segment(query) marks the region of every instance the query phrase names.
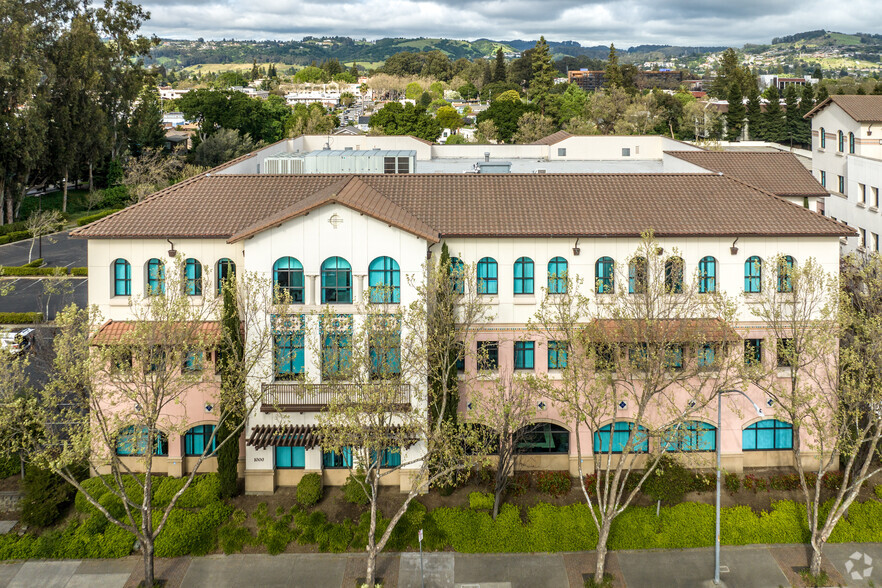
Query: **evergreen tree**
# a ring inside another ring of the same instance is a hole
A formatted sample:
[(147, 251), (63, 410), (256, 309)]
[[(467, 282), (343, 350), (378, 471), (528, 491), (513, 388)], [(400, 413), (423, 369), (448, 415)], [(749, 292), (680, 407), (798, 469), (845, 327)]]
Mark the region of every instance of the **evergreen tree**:
[(489, 61), (484, 61), (482, 76), (482, 87), (492, 83), (492, 73)]
[(820, 104), (828, 98), (829, 98), (829, 93), (826, 86), (827, 85), (819, 84), (816, 100), (816, 104)]
[(764, 121), (763, 140), (771, 142), (782, 142), (787, 140), (787, 135), (786, 122), (780, 104), (779, 94), (776, 86), (771, 86), (767, 93), (768, 103), (763, 117)]
[(350, 70), (350, 75), (351, 75), (355, 78), (356, 82), (358, 78), (360, 76), (356, 61), (355, 63), (354, 61)]
[(814, 70), (812, 77), (813, 77), (819, 81), (823, 78), (823, 73), (820, 67), (816, 67)]
[(800, 142), (800, 138), (802, 130), (802, 120), (799, 105), (799, 97), (795, 85), (791, 84), (785, 87), (784, 96), (785, 103), (786, 137), (791, 142)]
[(863, 86), (859, 86), (856, 92), (857, 95), (866, 95), (866, 91)]
[(739, 84), (733, 82), (730, 86), (728, 94), (728, 110), (726, 115), (727, 131), (726, 136), (727, 140), (732, 141), (740, 139), (746, 115), (746, 110), (743, 101), (743, 96)]
[(539, 106), (540, 113), (544, 115), (551, 90), (554, 84), (555, 70), (552, 64), (551, 57), (548, 46), (543, 36), (541, 36), (534, 49), (532, 60), (532, 66), (533, 76), (530, 82), (529, 94), (532, 101)]
[(129, 128), (130, 148), (133, 154), (138, 157), (144, 149), (164, 147), (165, 133), (162, 123), (162, 115), (156, 95), (151, 87), (145, 87), (140, 95), (138, 105), (133, 112)]
[(764, 135), (764, 124), (761, 103), (759, 93), (757, 88), (754, 86), (748, 89), (748, 99), (746, 111), (748, 130), (750, 140), (761, 140)]
[(250, 75), (250, 80), (253, 81), (259, 78), (259, 70), (256, 62), (256, 58), (254, 58), (252, 67)]
[(800, 127), (799, 142), (805, 145), (811, 145), (811, 120), (804, 116), (813, 109), (815, 105), (814, 96), (814, 89), (811, 84), (806, 84), (803, 88), (799, 106), (800, 116)]
[(623, 82), (621, 71), (618, 62), (617, 53), (613, 43), (611, 44), (605, 74), (605, 87), (621, 87)]
[[(245, 374), (241, 373), (242, 360), (244, 352), (240, 323), (234, 289), (231, 285), (224, 284), (222, 288), (223, 300), (222, 328), (226, 331), (223, 348), (218, 350), (218, 368), (221, 378), (221, 385), (224, 390), (222, 397), (224, 405), (219, 407), (219, 413), (228, 417), (222, 419), (215, 438), (225, 439), (240, 425), (245, 416)], [(230, 441), (220, 447), (217, 458), (218, 466), (217, 473), (220, 485), (221, 496), (227, 498), (238, 495), (238, 477), (239, 443)], [(236, 279), (229, 276), (230, 281)]]
[(507, 78), (507, 72), (504, 54), (502, 47), (497, 48), (492, 82), (504, 82)]
[[(431, 413), (433, 420), (442, 419), (455, 423), (458, 415), (459, 396), (458, 391), (458, 375), (456, 371), (450, 370), (446, 373), (437, 367), (443, 365), (452, 366), (456, 365), (459, 353), (455, 348), (437, 350), (447, 354), (449, 358), (446, 362), (437, 357), (428, 359), (433, 366), (430, 370), (430, 387), (432, 392), (431, 405)], [(434, 318), (442, 323), (449, 323), (451, 331), (455, 329), (455, 302), (448, 299), (453, 293), (447, 288), (438, 287), (436, 291), (436, 298), (434, 306), (436, 314)], [(449, 252), (448, 245), (443, 243), (439, 263), (440, 271), (451, 277), (454, 270)], [(444, 413), (440, 413), (443, 396), (444, 387), (442, 383), (443, 378), (447, 380), (447, 400)]]
[(713, 96), (719, 98), (723, 98), (727, 96), (732, 83), (737, 83), (740, 87), (742, 95), (746, 92), (750, 80), (753, 76), (747, 69), (740, 66), (738, 55), (734, 49), (729, 48), (722, 54), (719, 64), (716, 69), (717, 76), (713, 83), (709, 92)]

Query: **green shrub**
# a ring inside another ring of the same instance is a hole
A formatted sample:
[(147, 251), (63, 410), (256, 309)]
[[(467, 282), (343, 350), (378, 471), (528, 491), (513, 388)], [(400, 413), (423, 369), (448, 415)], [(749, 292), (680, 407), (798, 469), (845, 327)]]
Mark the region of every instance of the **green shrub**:
[(493, 493), (487, 493), (473, 492), (469, 494), (469, 505), (472, 510), (492, 510), (495, 500)]
[(20, 230), (18, 231), (13, 231), (1, 236), (0, 237), (0, 245), (5, 244), (11, 243), (30, 238), (31, 236), (30, 232), (26, 230)]
[(740, 490), (741, 486), (741, 480), (736, 473), (725, 473), (724, 483), (726, 490), (731, 494), (735, 494)]
[[(197, 511), (191, 511), (174, 508), (170, 514), (163, 532), (157, 537), (155, 545), (155, 556), (160, 557), (178, 557), (186, 555), (205, 555), (212, 551), (215, 546), (219, 527), (226, 522), (233, 512), (233, 508), (220, 502), (215, 502)], [(154, 524), (158, 524), (163, 511), (154, 510)]]
[(779, 474), (770, 476), (769, 481), (769, 487), (774, 490), (785, 491), (800, 489), (800, 483), (798, 473), (789, 473), (787, 474)]
[(646, 495), (657, 501), (661, 501), (669, 505), (680, 502), (693, 483), (693, 474), (674, 459), (669, 456), (665, 455), (659, 461), (656, 467), (643, 483), (642, 490)]
[(21, 473), (21, 462), (18, 453), (11, 453), (0, 456), (0, 479), (4, 479)]
[(26, 231), (26, 221), (19, 221), (17, 222), (11, 223), (3, 225), (0, 225), (0, 236), (4, 236), (10, 233), (15, 232), (19, 232)]
[(73, 267), (69, 269), (72, 276), (88, 276), (88, 267)]
[(563, 496), (569, 493), (572, 485), (572, 481), (568, 472), (560, 471), (544, 471), (536, 473), (537, 489), (542, 493), (557, 497)]
[(1, 266), (0, 270), (4, 276), (54, 276), (69, 275), (70, 269), (61, 267), (42, 267), (20, 266)]
[(102, 192), (104, 196), (99, 205), (102, 208), (113, 208), (120, 209), (126, 207), (130, 202), (130, 196), (126, 186), (121, 185), (106, 189)]
[(882, 484), (874, 486), (874, 492), (876, 496), (879, 500), (882, 500)]
[(365, 479), (365, 474), (361, 472), (357, 472), (349, 475), (342, 487), (345, 500), (350, 503), (361, 505), (367, 505), (370, 501), (370, 486), (363, 486)]
[(689, 491), (698, 492), (703, 492), (715, 489), (716, 483), (716, 472), (694, 472), (689, 487)]
[(181, 496), (175, 506), (182, 508), (200, 508), (205, 507), (220, 501), (220, 485), (216, 474), (211, 473), (195, 476), (194, 480)]
[(23, 496), (21, 502), (21, 521), (29, 525), (44, 527), (56, 522), (64, 513), (74, 496), (75, 490), (71, 485), (58, 475), (50, 471), (28, 465), (21, 486)]
[(39, 267), (43, 264), (44, 260), (43, 258), (38, 258), (36, 259), (23, 265), (22, 267)]
[(0, 312), (0, 324), (31, 324), (43, 322), (43, 314), (39, 312)]
[(746, 474), (743, 479), (743, 485), (746, 490), (752, 491), (755, 493), (759, 491), (764, 491), (768, 490), (768, 484), (766, 479), (752, 474)]
[(90, 223), (101, 219), (122, 209), (120, 208), (114, 208), (98, 213), (82, 217), (77, 222), (77, 226), (84, 226)]
[(300, 531), (294, 532), (291, 528), (291, 523), (295, 512), (284, 514), (280, 513), (279, 519), (269, 515), (265, 503), (261, 503), (255, 511), (254, 516), (258, 523), (258, 533), (256, 539), (257, 543), (265, 546), (269, 554), (275, 555), (284, 551), (288, 544), (299, 535)]
[(532, 484), (532, 477), (530, 472), (517, 472), (510, 480), (507, 489), (507, 493), (511, 496), (518, 497), (516, 496), (521, 496), (529, 490)]
[(303, 476), (296, 488), (296, 499), (302, 506), (308, 508), (316, 504), (322, 498), (323, 492), (323, 486), (321, 474), (317, 473), (310, 473)]
[(822, 482), (823, 487), (828, 490), (834, 492), (839, 490), (844, 481), (844, 474), (840, 471), (828, 471), (823, 475)]

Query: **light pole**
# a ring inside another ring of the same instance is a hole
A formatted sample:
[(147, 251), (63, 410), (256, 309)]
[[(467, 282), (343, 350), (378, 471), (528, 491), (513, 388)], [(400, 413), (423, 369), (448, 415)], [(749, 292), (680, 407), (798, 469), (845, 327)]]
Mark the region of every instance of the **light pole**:
[(722, 398), (724, 394), (735, 393), (740, 394), (746, 398), (753, 406), (760, 417), (764, 416), (762, 409), (743, 391), (734, 389), (722, 390), (717, 393), (718, 401), (718, 411), (716, 441), (716, 491), (715, 514), (715, 558), (714, 585), (720, 585), (720, 536), (721, 532), (720, 528), (721, 510), (720, 506), (721, 494), (721, 439), (722, 417)]

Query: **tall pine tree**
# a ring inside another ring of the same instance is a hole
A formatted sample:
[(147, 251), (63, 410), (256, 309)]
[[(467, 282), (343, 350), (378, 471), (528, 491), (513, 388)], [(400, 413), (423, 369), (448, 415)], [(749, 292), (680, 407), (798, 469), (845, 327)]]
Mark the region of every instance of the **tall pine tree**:
[(492, 82), (504, 82), (507, 78), (507, 72), (504, 54), (502, 47), (498, 47), (496, 54), (494, 68)]
[(530, 82), (529, 91), (530, 97), (533, 102), (539, 106), (540, 112), (544, 116), (551, 89), (554, 84), (555, 70), (552, 64), (549, 48), (543, 36), (541, 36), (535, 47), (532, 57), (532, 66), (533, 76)]
[(800, 121), (799, 142), (804, 145), (811, 146), (811, 120), (806, 118), (805, 115), (814, 108), (815, 103), (814, 98), (814, 89), (812, 85), (807, 83), (803, 88), (799, 103)]
[(733, 82), (730, 86), (728, 94), (728, 109), (726, 117), (727, 129), (726, 138), (730, 141), (740, 140), (746, 116), (746, 111), (743, 100), (741, 89), (739, 84)]
[(619, 68), (617, 53), (613, 43), (611, 44), (605, 73), (605, 87), (621, 87), (622, 85), (623, 79), (620, 67)]
[(763, 140), (771, 142), (782, 142), (787, 140), (787, 136), (786, 121), (780, 105), (780, 99), (777, 87), (771, 86), (767, 93), (768, 103), (763, 117), (764, 121), (764, 125)]
[(748, 135), (751, 140), (762, 140), (764, 133), (764, 123), (760, 97), (757, 87), (753, 86), (748, 89), (746, 113), (748, 128)]
[[(226, 439), (241, 423), (245, 416), (245, 379), (248, 375), (242, 373), (244, 345), (233, 283), (223, 283), (222, 288), (223, 302), (222, 319), (221, 323), (224, 330), (222, 348), (218, 350), (218, 371), (221, 377), (222, 394), (218, 411), (222, 418), (216, 435), (216, 439)], [(239, 443), (231, 439), (218, 450), (218, 469), (217, 473), (222, 497), (232, 497), (238, 494)], [(228, 277), (231, 282), (236, 278)]]
[(791, 84), (784, 89), (786, 132), (786, 137), (789, 142), (800, 142), (800, 136), (802, 128), (801, 121), (801, 116), (799, 106), (799, 97), (795, 85)]

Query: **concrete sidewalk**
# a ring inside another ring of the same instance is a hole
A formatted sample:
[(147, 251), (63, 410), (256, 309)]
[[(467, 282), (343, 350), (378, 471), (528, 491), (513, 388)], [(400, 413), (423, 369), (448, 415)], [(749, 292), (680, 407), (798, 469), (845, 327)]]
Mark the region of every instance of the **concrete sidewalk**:
[[(187, 587), (221, 588), (245, 586), (323, 588), (352, 588), (365, 571), (365, 556), (358, 554), (283, 554), (276, 556), (239, 554), (156, 560), (156, 576), (166, 580), (168, 588)], [(426, 588), (580, 588), (594, 567), (594, 552), (547, 554), (463, 554), (444, 552), (423, 554), (422, 574)], [(133, 588), (143, 577), (140, 558), (134, 556), (116, 560), (35, 561), (0, 564), (0, 587), (93, 588)], [(713, 586), (713, 549), (702, 548), (681, 550), (612, 551), (608, 557), (608, 571), (616, 577), (616, 586), (635, 588)], [(808, 563), (805, 546), (782, 545), (733, 547), (724, 548), (721, 557), (723, 586), (754, 588), (790, 586), (796, 577), (795, 569)], [(882, 544), (830, 544), (826, 551), (832, 584), (863, 587), (882, 585)], [(383, 554), (378, 565), (378, 574), (386, 587), (421, 588), (420, 559), (419, 553)]]

